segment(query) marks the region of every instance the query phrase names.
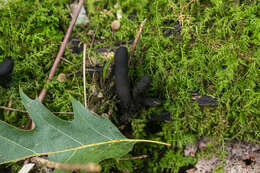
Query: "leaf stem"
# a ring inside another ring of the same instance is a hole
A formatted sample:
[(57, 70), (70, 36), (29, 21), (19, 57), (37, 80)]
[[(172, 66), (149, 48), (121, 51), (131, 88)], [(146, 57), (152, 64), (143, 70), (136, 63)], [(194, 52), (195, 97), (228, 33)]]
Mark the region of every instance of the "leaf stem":
[(93, 163), (84, 164), (68, 164), (53, 162), (46, 159), (41, 158), (37, 157), (35, 157), (31, 159), (32, 161), (48, 167), (51, 168), (59, 169), (64, 170), (83, 170), (89, 172), (99, 172), (101, 171), (101, 167), (97, 164)]

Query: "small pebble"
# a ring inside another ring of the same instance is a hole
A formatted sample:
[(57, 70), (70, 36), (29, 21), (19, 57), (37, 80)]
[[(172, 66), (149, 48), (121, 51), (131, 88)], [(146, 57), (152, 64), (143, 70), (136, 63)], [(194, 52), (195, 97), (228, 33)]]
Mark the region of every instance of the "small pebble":
[(100, 91), (97, 95), (98, 98), (103, 98), (103, 93), (101, 92)]
[(89, 36), (93, 36), (95, 34), (93, 30), (89, 30), (87, 34)]
[(66, 74), (62, 73), (60, 73), (57, 78), (58, 81), (61, 82), (65, 82), (66, 80)]
[(111, 23), (111, 27), (113, 31), (117, 31), (120, 27), (120, 21), (119, 20), (115, 20)]

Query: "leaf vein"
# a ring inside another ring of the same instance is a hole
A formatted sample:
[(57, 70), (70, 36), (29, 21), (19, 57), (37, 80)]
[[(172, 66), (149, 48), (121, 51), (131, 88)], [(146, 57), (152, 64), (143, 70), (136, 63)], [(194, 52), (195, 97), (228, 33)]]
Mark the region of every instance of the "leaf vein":
[(29, 149), (22, 145), (11, 140), (10, 139), (3, 136), (0, 136), (2, 138), (5, 140), (9, 141), (9, 142), (14, 144), (20, 147), (29, 151), (33, 153), (38, 153), (34, 151)]

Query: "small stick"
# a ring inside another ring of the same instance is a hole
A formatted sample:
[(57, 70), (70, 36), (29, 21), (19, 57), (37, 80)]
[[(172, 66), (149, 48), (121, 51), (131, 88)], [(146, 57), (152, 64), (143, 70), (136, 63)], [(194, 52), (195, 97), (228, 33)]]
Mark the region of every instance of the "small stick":
[[(28, 113), (28, 112), (24, 110), (16, 109), (10, 107), (0, 106), (0, 109), (2, 109), (10, 111), (20, 112), (24, 113)], [(51, 112), (54, 114), (75, 114), (72, 112)]]
[(181, 7), (181, 12), (183, 12), (183, 10), (189, 6), (192, 2), (195, 2), (195, 0), (190, 0), (188, 3)]
[[(86, 71), (91, 72), (99, 72), (103, 70), (103, 68), (101, 67), (91, 67), (93, 68), (89, 67), (86, 67)], [(75, 70), (77, 71), (67, 74), (66, 73), (66, 77), (72, 77), (70, 76), (74, 75), (83, 71), (82, 69), (78, 70)]]
[(130, 56), (131, 58), (135, 50), (137, 42), (139, 41), (140, 36), (142, 32), (142, 30), (146, 21), (146, 19), (142, 21), (140, 25), (139, 30), (134, 41), (132, 45), (132, 48), (130, 54)]
[(0, 106), (0, 109), (4, 109), (5, 110), (18, 112), (29, 113), (27, 111), (23, 110), (16, 109), (8, 107), (2, 106)]
[(74, 66), (75, 66), (77, 65), (73, 63), (65, 58), (61, 57), (61, 59), (70, 64)]
[(95, 39), (96, 32), (98, 28), (97, 27), (92, 37), (92, 39), (88, 53), (88, 57), (87, 57), (90, 63), (93, 64), (93, 63), (90, 58), (90, 52), (93, 46)]
[(84, 96), (84, 104), (86, 109), (88, 107), (87, 104), (86, 89), (86, 67), (85, 69), (86, 65), (86, 45), (87, 47), (86, 43), (84, 43), (83, 50), (83, 82)]
[[(11, 107), (12, 105), (12, 100), (10, 100), (8, 104), (8, 107)], [(9, 115), (9, 111), (8, 110), (7, 115)]]
[[(84, 2), (84, 0), (80, 0), (76, 11), (73, 15), (73, 16), (68, 29), (63, 41), (60, 48), (54, 63), (51, 69), (49, 76), (47, 80), (47, 83), (49, 83), (52, 79), (54, 75), (58, 65), (64, 52), (66, 45), (69, 39), (71, 33), (73, 29), (75, 23), (79, 15), (79, 14)], [(39, 100), (42, 102), (47, 92), (47, 89), (45, 88), (43, 88), (39, 96)]]
[(50, 168), (53, 168), (63, 170), (82, 170), (88, 172), (99, 172), (101, 171), (101, 167), (97, 164), (93, 163), (89, 163), (84, 165), (82, 164), (66, 164), (54, 162), (41, 158), (37, 157), (35, 157), (30, 160), (33, 162), (38, 163), (42, 165), (46, 166)]
[(129, 158), (122, 158), (118, 160), (122, 161), (131, 160), (143, 159), (148, 157), (148, 155), (140, 155), (142, 156), (138, 156)]

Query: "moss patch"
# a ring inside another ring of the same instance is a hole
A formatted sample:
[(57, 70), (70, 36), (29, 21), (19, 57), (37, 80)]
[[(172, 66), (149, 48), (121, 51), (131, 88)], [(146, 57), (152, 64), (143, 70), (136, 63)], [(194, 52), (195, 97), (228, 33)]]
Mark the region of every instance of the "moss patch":
[[(86, 42), (91, 55), (95, 54), (94, 49), (106, 47), (112, 50), (120, 44), (126, 44), (129, 50), (142, 20), (147, 20), (133, 57), (131, 57), (129, 71), (131, 83), (135, 83), (145, 75), (149, 75), (152, 79), (152, 84), (146, 95), (162, 98), (163, 102), (163, 109), (171, 113), (172, 121), (154, 123), (152, 127), (158, 126), (159, 131), (152, 133), (144, 129), (152, 123), (147, 120), (147, 115), (162, 111), (154, 108), (141, 110), (131, 123), (134, 137), (157, 140), (172, 143), (175, 148), (171, 149), (156, 145), (137, 144), (129, 157), (147, 154), (148, 158), (140, 160), (128, 161), (106, 161), (102, 163), (107, 172), (116, 169), (122, 170), (127, 168), (131, 170), (136, 167), (139, 171), (158, 172), (166, 171), (171, 172), (177, 172), (182, 167), (195, 163), (196, 159), (184, 156), (182, 148), (201, 136), (208, 136), (214, 138), (219, 144), (225, 140), (240, 139), (257, 141), (260, 136), (260, 108), (260, 58), (260, 3), (256, 1), (227, 1), (219, 0), (201, 1), (189, 1), (183, 0), (167, 1), (163, 0), (153, 1), (123, 0), (118, 2), (122, 11), (121, 28), (113, 34), (110, 27), (111, 22), (116, 19), (117, 10), (114, 6), (117, 1), (89, 1), (89, 13), (90, 23), (86, 26), (74, 30), (73, 36), (80, 36), (82, 40)], [(24, 92), (31, 97), (37, 96), (45, 84), (46, 79), (70, 21), (70, 15), (66, 5), (70, 4), (70, 0), (53, 1), (55, 0), (29, 1), (16, 0), (8, 3), (5, 8), (0, 8), (0, 61), (11, 56), (15, 62), (14, 74), (11, 88), (7, 89), (0, 88), (0, 106), (7, 106), (11, 99), (13, 108), (23, 109), (18, 91), (19, 87), (23, 88)], [(82, 54), (74, 54), (67, 48), (64, 57), (76, 65), (68, 64), (62, 61), (53, 80), (48, 86), (48, 93), (43, 103), (51, 110), (58, 112), (71, 111), (69, 97), (73, 97), (83, 102), (83, 84), (81, 75), (73, 75), (62, 84), (56, 80), (59, 73), (69, 74), (82, 68)], [(208, 95), (218, 98), (219, 105), (215, 107), (199, 107), (191, 98), (191, 92), (197, 92), (203, 95)], [(26, 124), (27, 118), (25, 114), (0, 110), (0, 118), (7, 122), (20, 127)], [(100, 113), (106, 113), (112, 109), (112, 119), (116, 122), (116, 100), (112, 95), (101, 100), (96, 111)], [(96, 36), (93, 48), (89, 49), (92, 37), (87, 34), (90, 29), (96, 32)], [(88, 75), (87, 88), (90, 97), (92, 79)], [(57, 115), (64, 119), (73, 119), (71, 115)], [(102, 89), (103, 93), (111, 88), (108, 85)]]

